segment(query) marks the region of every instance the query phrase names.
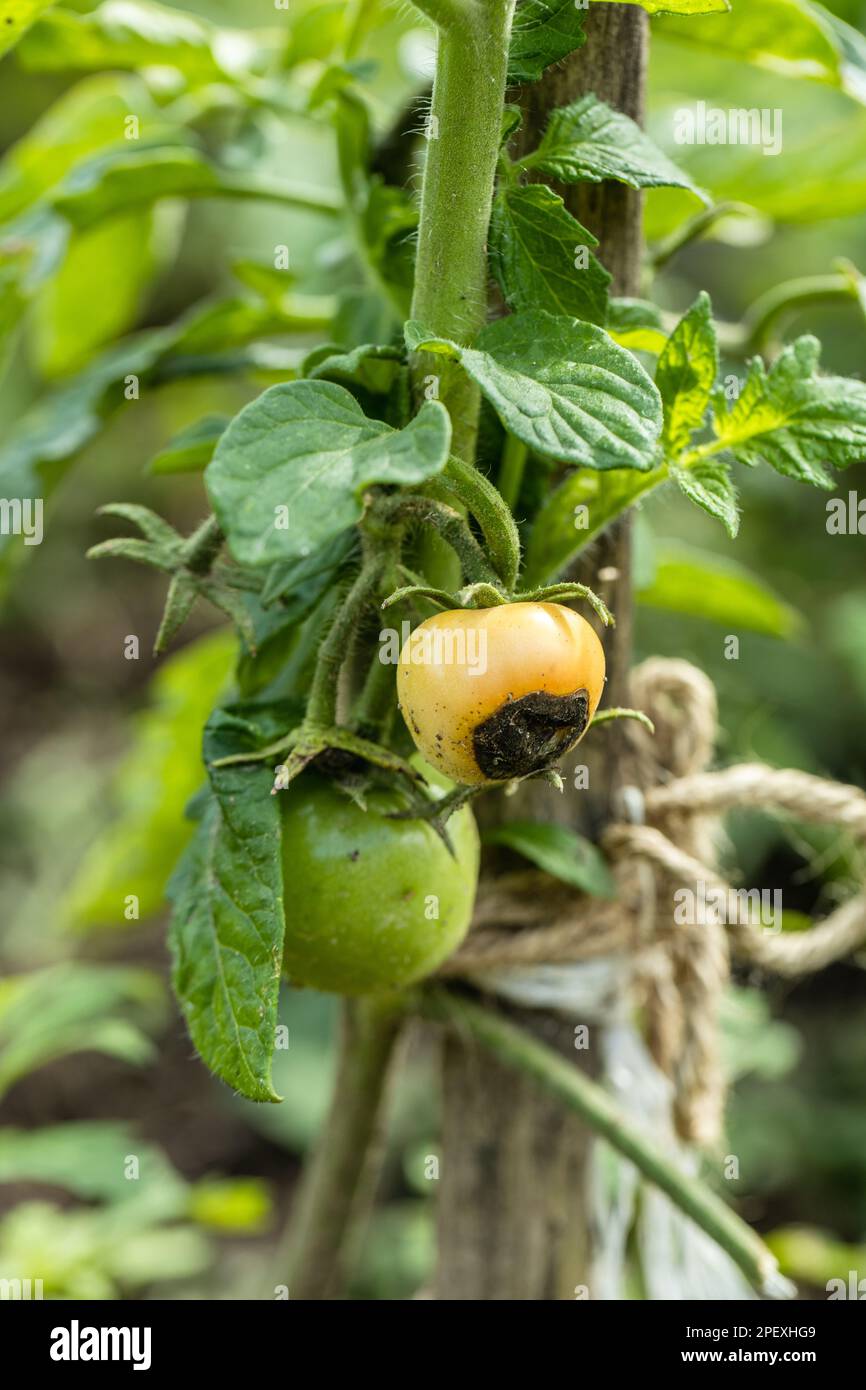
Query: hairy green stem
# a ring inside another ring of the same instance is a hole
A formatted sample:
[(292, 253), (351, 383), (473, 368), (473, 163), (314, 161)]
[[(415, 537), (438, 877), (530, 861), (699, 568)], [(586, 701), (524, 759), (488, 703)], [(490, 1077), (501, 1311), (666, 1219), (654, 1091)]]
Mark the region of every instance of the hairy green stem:
[(429, 1018), (441, 1021), (474, 1038), (504, 1062), (534, 1077), (541, 1086), (578, 1114), (595, 1133), (601, 1136), (663, 1192), (732, 1258), (753, 1286), (767, 1297), (789, 1297), (795, 1291), (780, 1276), (776, 1259), (753, 1230), (715, 1194), (695, 1178), (681, 1170), (669, 1156), (657, 1150), (619, 1111), (609, 1095), (575, 1066), (500, 1015), (444, 989), (433, 989), (419, 994), (419, 1009)]
[(408, 494), (385, 498), (377, 506), (380, 515), (414, 522), (432, 529), (444, 539), (459, 558), (467, 582), (483, 582), (495, 584), (499, 581), (497, 574), (488, 561), (484, 551), (472, 534), (463, 516), (451, 507), (430, 497), (420, 494)]
[[(509, 43), (514, 0), (476, 0), (462, 5), (455, 0), (428, 0), (421, 6), (441, 27), (431, 106), (419, 228), (412, 316), (433, 334), (461, 342), (471, 341), (486, 322), (488, 277), (486, 245), (500, 141)], [(439, 395), (452, 416), (454, 453), (469, 463), (474, 457), (480, 399), (478, 389), (457, 364), (420, 352), (413, 360), (413, 378), (418, 395), (428, 374), (439, 379)]]
[(499, 491), (506, 505), (513, 513), (518, 501), (527, 459), (527, 447), (513, 435), (506, 435), (498, 483)]
[(286, 1279), (291, 1300), (326, 1300), (338, 1296), (345, 1273), (353, 1229), (358, 1217), (365, 1185), (371, 1180), (371, 1157), (377, 1136), (390, 1064), (404, 1013), (401, 1001), (371, 998), (344, 1002), (341, 1040), (336, 1080), (328, 1115), (313, 1154), (307, 1164), (289, 1228), (288, 1248), (278, 1277)]
[(703, 209), (678, 227), (658, 243), (652, 256), (652, 269), (659, 272), (679, 251), (704, 234), (720, 221), (731, 216), (755, 216), (755, 210), (749, 205), (733, 201), (727, 201)]
[(741, 328), (743, 353), (760, 352), (772, 338), (773, 331), (780, 320), (790, 314), (812, 307), (842, 301), (857, 300), (856, 286), (850, 277), (842, 273), (793, 279), (773, 287), (752, 304), (744, 316)]
[(359, 620), (365, 609), (375, 602), (376, 591), (382, 580), (383, 568), (378, 558), (365, 561), (360, 572), (346, 595), (320, 648), (311, 687), (305, 724), (316, 727), (325, 728), (335, 725), (337, 714), (337, 694), (339, 675), (356, 633)]

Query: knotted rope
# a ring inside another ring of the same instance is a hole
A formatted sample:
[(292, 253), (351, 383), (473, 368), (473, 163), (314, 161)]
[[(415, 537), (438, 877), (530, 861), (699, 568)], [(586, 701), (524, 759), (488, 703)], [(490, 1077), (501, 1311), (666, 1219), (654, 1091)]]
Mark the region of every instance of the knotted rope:
[[(714, 904), (738, 901), (735, 890), (720, 875), (716, 864), (719, 818), (730, 809), (748, 807), (777, 811), (802, 822), (832, 825), (866, 843), (866, 792), (797, 771), (749, 763), (709, 772), (717, 731), (716, 693), (708, 677), (685, 661), (651, 658), (632, 672), (631, 699), (654, 720), (655, 738), (637, 724), (627, 727), (639, 790), (630, 787), (623, 799), (630, 818), (607, 828), (601, 843), (612, 863), (619, 890), (615, 902), (585, 897), (535, 871), (507, 875), (482, 885), (473, 928), (464, 945), (443, 967), (443, 975), (476, 977), (487, 972), (622, 956), (630, 962), (635, 1000), (642, 1012), (648, 1045), (656, 1062), (673, 1081), (676, 1130), (686, 1141), (711, 1144), (720, 1134), (725, 1089), (719, 1055), (718, 1007), (728, 978), (731, 957), (788, 977), (813, 972), (850, 953), (866, 940), (866, 890), (860, 892), (807, 932), (772, 932), (753, 918), (731, 915)], [(707, 905), (693, 920), (675, 920), (676, 890), (689, 889)]]

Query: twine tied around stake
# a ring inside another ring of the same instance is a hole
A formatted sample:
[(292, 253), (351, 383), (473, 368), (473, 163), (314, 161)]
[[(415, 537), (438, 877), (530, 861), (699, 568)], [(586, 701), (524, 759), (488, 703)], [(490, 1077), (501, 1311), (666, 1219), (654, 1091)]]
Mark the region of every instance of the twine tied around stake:
[[(732, 958), (787, 977), (814, 972), (847, 955), (866, 941), (866, 887), (808, 931), (779, 933), (711, 904), (737, 902), (736, 892), (719, 874), (716, 863), (720, 816), (731, 809), (750, 807), (779, 812), (799, 821), (830, 825), (866, 844), (866, 792), (795, 770), (748, 763), (708, 772), (717, 734), (716, 692), (707, 675), (683, 660), (651, 658), (632, 671), (630, 699), (654, 721), (655, 737), (636, 723), (625, 730), (634, 758), (636, 787), (628, 788), (622, 802), (630, 818), (607, 828), (601, 844), (611, 861), (619, 890), (614, 901), (585, 897), (535, 871), (511, 874), (482, 885), (472, 931), (460, 950), (443, 965), (442, 975), (467, 977), (489, 971), (624, 956), (630, 961), (634, 999), (641, 1010), (649, 1052), (673, 1084), (675, 1128), (683, 1139), (706, 1146), (716, 1141), (721, 1131), (725, 1087), (719, 1052), (719, 1008)], [(676, 889), (689, 889), (707, 905), (700, 919), (683, 923), (674, 920)]]

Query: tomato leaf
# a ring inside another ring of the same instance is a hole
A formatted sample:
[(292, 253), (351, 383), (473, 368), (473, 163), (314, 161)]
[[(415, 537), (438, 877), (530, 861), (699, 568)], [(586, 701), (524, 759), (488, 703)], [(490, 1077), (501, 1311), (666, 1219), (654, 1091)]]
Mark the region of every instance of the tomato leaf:
[(710, 50), (713, 54), (752, 64), (775, 73), (817, 81), (840, 88), (861, 101), (866, 100), (866, 44), (861, 33), (821, 5), (805, 0), (751, 0), (747, 5), (737, 5), (731, 14), (695, 25), (679, 19), (668, 19), (659, 24), (658, 33), (663, 39)]
[(661, 312), (655, 304), (641, 299), (620, 297), (609, 299), (607, 320), (605, 327), (616, 343), (633, 351), (644, 351), (657, 354), (662, 350), (667, 340), (662, 324)]
[(520, 820), (483, 832), (483, 842), (508, 848), (528, 859), (544, 871), (579, 890), (599, 897), (612, 898), (616, 895), (616, 886), (606, 861), (601, 853), (593, 843), (564, 826)]
[(511, 38), (508, 66), (508, 84), (538, 81), (547, 67), (565, 58), (585, 43), (584, 11), (571, 0), (523, 0), (516, 12)]
[(474, 348), (463, 348), (447, 340), (428, 337), (420, 326), (410, 321), (405, 332), (410, 350), (426, 349), (459, 360), (498, 414), (505, 428), (539, 455), (596, 469), (623, 468), (646, 470), (653, 466), (662, 422), (661, 401), (656, 387), (638, 361), (595, 325), (539, 311), (502, 318), (483, 329)]
[[(554, 314), (563, 314), (603, 325), (607, 315), (607, 297), (611, 276), (588, 249), (598, 245), (597, 239), (568, 212), (560, 196), (541, 183), (519, 188), (507, 188), (495, 199), (490, 231), (491, 267), (509, 307), (517, 311), (542, 309)], [(586, 265), (577, 265), (577, 251), (586, 252)]]
[(208, 415), (180, 432), (149, 462), (148, 471), (155, 474), (170, 474), (202, 470), (211, 459), (217, 443), (229, 422), (228, 417), (217, 415)]
[(280, 807), (270, 792), (273, 776), (271, 766), (258, 763), (213, 768), (214, 759), (260, 749), (293, 721), (288, 710), (280, 719), (272, 709), (241, 708), (215, 711), (205, 730), (204, 752), (214, 793), (168, 889), (173, 905), (170, 941), (173, 958), (173, 984), (195, 1046), (211, 1070), (248, 1099), (263, 1102), (279, 1101), (271, 1083), (271, 1060), (274, 1046), (285, 924), (282, 872)]
[(16, 45), (25, 33), (53, 0), (0, 0), (0, 55), (4, 54)]
[(364, 344), (346, 352), (339, 348), (327, 345), (313, 351), (302, 364), (301, 375), (314, 380), (328, 380), (347, 387), (356, 386), (375, 395), (387, 395), (402, 369), (402, 354), (399, 349), (388, 345)]
[(803, 627), (802, 617), (757, 576), (744, 567), (728, 559), (709, 555), (682, 545), (669, 545), (656, 550), (654, 575), (652, 581), (636, 590), (637, 601), (644, 605), (700, 618), (721, 624), (729, 631), (746, 630), (785, 639), (795, 636)]
[(725, 463), (717, 461), (702, 464), (689, 469), (671, 468), (670, 475), (685, 496), (722, 523), (730, 537), (734, 539), (739, 531), (739, 509), (736, 489), (730, 476), (730, 471)]
[(722, 394), (716, 397), (714, 425), (718, 441), (737, 461), (752, 466), (765, 461), (781, 474), (827, 489), (834, 484), (826, 465), (840, 468), (866, 458), (866, 384), (856, 379), (818, 375), (820, 345), (815, 338), (805, 335), (786, 348), (767, 371), (760, 358), (754, 359), (738, 399), (729, 406)]
[(204, 780), (199, 731), (230, 676), (237, 645), (230, 632), (220, 631), (195, 640), (164, 662), (151, 683), (148, 707), (137, 718), (128, 752), (120, 763), (111, 796), (111, 818), (85, 854), (73, 881), (67, 910), (75, 927), (110, 926), (122, 929), (135, 925), (123, 916), (127, 895), (136, 895), (141, 920), (154, 916), (163, 905), (166, 882), (191, 832), (182, 808)]
[(677, 15), (690, 16), (729, 12), (731, 8), (730, 0), (620, 0), (621, 3), (638, 5), (651, 15)]
[(546, 499), (535, 518), (527, 542), (523, 583), (528, 589), (552, 580), (614, 519), (648, 492), (657, 487), (663, 474), (661, 469), (640, 473), (633, 470), (617, 469), (604, 472), (588, 469), (579, 469), (571, 473)]
[(676, 455), (688, 446), (693, 432), (701, 427), (715, 383), (718, 369), (718, 348), (709, 295), (702, 292), (692, 307), (675, 328), (658, 360), (655, 380), (661, 394), (664, 410), (663, 442), (668, 453)]
[(636, 188), (678, 187), (689, 191), (708, 202), (708, 195), (694, 184), (686, 173), (675, 165), (630, 118), (590, 94), (553, 112), (536, 151), (521, 161), (521, 167), (538, 170), (564, 183), (615, 180)]
[(442, 403), (426, 401), (417, 415), (402, 431), (366, 417), (352, 395), (341, 386), (321, 381), (296, 381), (272, 387), (241, 411), (224, 433), (205, 475), (209, 496), (237, 562), (255, 565), (299, 558), (356, 522), (361, 517), (363, 488), (375, 483), (412, 485), (438, 474), (447, 462), (450, 440), (450, 420)]
[[(239, 31), (219, 31), (202, 18), (147, 0), (123, 0), (122, 4), (104, 3), (85, 15), (57, 8), (42, 17), (29, 33), (19, 52), (20, 65), (32, 71), (119, 70), (158, 66), (174, 67), (193, 81), (224, 79), (229, 72), (241, 72), (255, 53), (257, 46)], [(221, 63), (216, 53), (221, 51), (229, 61)]]

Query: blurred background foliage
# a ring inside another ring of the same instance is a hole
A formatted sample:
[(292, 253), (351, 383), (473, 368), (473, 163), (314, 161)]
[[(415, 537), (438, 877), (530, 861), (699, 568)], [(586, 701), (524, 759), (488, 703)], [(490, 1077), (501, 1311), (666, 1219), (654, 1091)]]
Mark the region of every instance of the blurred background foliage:
[[(47, 10), (0, 68), (0, 339), (0, 492), (36, 456), (47, 486), (58, 477), (43, 544), (7, 559), (2, 630), (0, 858), (0, 1277), (34, 1275), (56, 1296), (264, 1296), (295, 1174), (322, 1118), (331, 1074), (334, 1001), (306, 992), (283, 998), (288, 1045), (275, 1059), (281, 1107), (237, 1101), (198, 1064), (165, 995), (162, 887), (189, 830), (181, 812), (200, 785), (199, 729), (233, 667), (235, 639), (202, 610), (168, 659), (151, 658), (164, 584), (147, 570), (88, 564), (83, 552), (109, 533), (95, 509), (119, 495), (149, 505), (189, 531), (205, 508), (194, 445), (182, 434), (205, 416), (223, 420), (326, 337), (349, 346), (393, 331), (368, 288), (388, 227), (412, 223), (405, 204), (379, 208), (374, 225), (231, 193), (231, 183), (296, 184), (338, 198), (341, 184), (326, 98), (348, 33), (351, 73), (364, 84), (382, 160), (394, 156), (387, 134), (421, 128), (410, 101), (429, 83), (431, 36), (410, 6), (338, 0), (291, 0), (290, 10), (223, 0), (172, 6), (86, 0)], [(798, 331), (818, 334), (828, 370), (862, 375), (866, 319), (853, 266), (866, 271), (866, 51), (831, 43), (833, 14), (866, 31), (863, 0), (837, 0), (806, 24), (793, 0), (735, 0), (732, 19), (653, 22), (649, 124), (656, 139), (719, 201), (739, 206), (670, 259), (668, 240), (698, 207), (686, 194), (656, 191), (646, 199), (650, 252), (664, 262), (647, 289), (666, 312), (682, 312), (705, 287), (721, 320), (735, 326), (774, 285), (810, 277), (847, 277), (853, 292), (805, 302), (772, 324), (765, 350)], [(638, 652), (682, 656), (708, 670), (720, 694), (723, 761), (759, 758), (866, 785), (866, 572), (863, 535), (828, 535), (822, 497), (767, 470), (739, 471), (745, 519), (735, 544), (705, 515), (665, 491), (642, 507), (637, 526)], [(729, 1189), (808, 1293), (866, 1263), (866, 977), (854, 962), (797, 985), (740, 978), (725, 1018), (730, 1071), (729, 1145), (742, 1175)], [(380, 1204), (358, 1265), (355, 1296), (406, 1297), (422, 1289), (433, 1259), (437, 1115), (433, 1059), (414, 1037), (393, 1116)], [(846, 894), (864, 866), (841, 836), (745, 814), (730, 823), (729, 867), (746, 885), (782, 889), (791, 928)], [(674, 112), (696, 103), (781, 109), (785, 147), (774, 159), (751, 147), (677, 146)], [(183, 316), (197, 372), (148, 380), (153, 339), (137, 337)], [(141, 399), (98, 428), (106, 382), (122, 377), (143, 350)], [(114, 190), (102, 174), (129, 159), (124, 120), (136, 118), (149, 172)], [(208, 178), (213, 170), (225, 196), (170, 196)], [(866, 488), (866, 464), (849, 470), (836, 495)], [(112, 215), (91, 226), (92, 199), (114, 198)], [(272, 271), (275, 245), (290, 248), (289, 273)], [(212, 353), (213, 327), (232, 336), (234, 349)], [(729, 634), (740, 637), (738, 660), (725, 657)], [(124, 658), (128, 636), (139, 637), (139, 656)]]

